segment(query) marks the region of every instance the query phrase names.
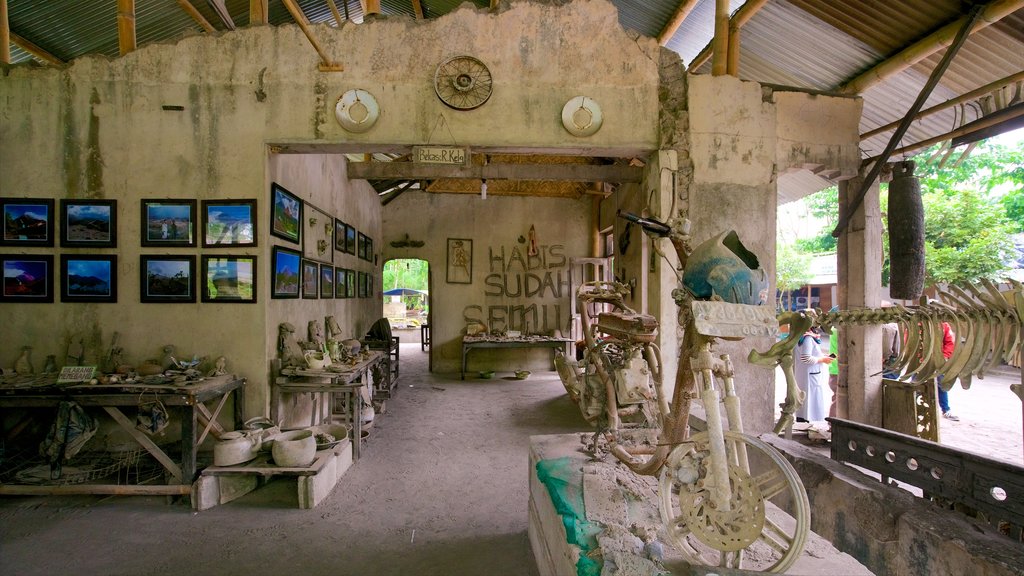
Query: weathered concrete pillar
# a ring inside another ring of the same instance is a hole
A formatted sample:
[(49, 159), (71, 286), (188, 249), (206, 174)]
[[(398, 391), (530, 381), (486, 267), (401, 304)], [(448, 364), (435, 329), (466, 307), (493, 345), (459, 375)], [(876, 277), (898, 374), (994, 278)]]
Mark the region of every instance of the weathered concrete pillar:
[[(873, 182), (861, 205), (853, 214), (845, 231), (840, 235), (838, 245), (838, 279), (840, 308), (878, 307), (880, 303), (881, 264), (882, 260), (881, 221), (878, 182)], [(875, 426), (881, 426), (882, 402), (880, 370), (881, 366), (881, 328), (877, 326), (847, 326), (840, 330), (839, 353), (840, 363), (839, 392), (837, 396), (837, 415)], [(839, 207), (841, 218), (862, 185), (862, 176), (839, 183)]]

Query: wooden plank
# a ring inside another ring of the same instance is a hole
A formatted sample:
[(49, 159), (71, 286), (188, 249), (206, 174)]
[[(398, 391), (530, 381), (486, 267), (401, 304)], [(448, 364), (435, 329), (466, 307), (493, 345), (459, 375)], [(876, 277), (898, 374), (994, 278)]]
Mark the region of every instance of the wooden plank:
[(191, 491), (191, 485), (123, 485), (85, 484), (58, 486), (10, 485), (0, 485), (0, 495), (22, 496), (37, 495), (41, 496), (60, 495), (84, 495), (88, 494), (109, 495), (161, 495), (172, 496), (189, 495)]
[(219, 414), (225, 403), (228, 396), (224, 394), (215, 410), (212, 414), (204, 404), (200, 403), (196, 404), (198, 411), (197, 417), (204, 423), (204, 430), (196, 442), (196, 446), (200, 446), (212, 429), (215, 438), (220, 439), (226, 432), (217, 420)]
[(268, 4), (268, 0), (250, 0), (249, 21), (249, 26), (260, 25), (265, 25), (269, 22), (268, 18), (269, 14)]
[[(333, 449), (318, 451), (314, 461), (309, 467), (282, 467), (270, 463), (271, 456), (263, 453), (255, 459), (245, 464), (236, 466), (211, 466), (204, 469), (201, 475), (247, 475), (272, 476), (306, 476), (318, 473), (329, 457), (333, 455)], [(347, 445), (347, 441), (342, 443)]]
[(7, 64), (11, 64), (11, 59), (10, 44), (11, 42), (9, 24), (7, 0), (0, 0), (0, 63)]
[(348, 167), (348, 178), (355, 180), (432, 180), (444, 178), (531, 180), (638, 183), (642, 181), (643, 173), (642, 168), (625, 165), (539, 164), (489, 164), (482, 166), (464, 166), (414, 163), (410, 162), (349, 162)]
[(123, 56), (133, 51), (137, 48), (136, 27), (135, 0), (117, 0), (117, 24), (120, 56)]
[(46, 63), (62, 66), (67, 63), (53, 55), (44, 49), (13, 32), (10, 32), (10, 42), (42, 61)]
[(126, 431), (141, 445), (157, 459), (177, 480), (179, 484), (182, 483), (182, 471), (179, 465), (176, 463), (158, 446), (144, 433), (136, 428), (133, 422), (128, 419), (118, 408), (110, 406), (103, 406), (104, 410)]
[(208, 33), (215, 32), (215, 28), (210, 23), (191, 3), (189, 0), (177, 0), (177, 2), (182, 9)]

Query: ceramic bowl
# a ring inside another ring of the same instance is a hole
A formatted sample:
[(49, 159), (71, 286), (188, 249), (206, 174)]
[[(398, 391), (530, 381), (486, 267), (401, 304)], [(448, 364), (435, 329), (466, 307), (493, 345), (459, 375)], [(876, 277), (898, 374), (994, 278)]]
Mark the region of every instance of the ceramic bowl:
[(478, 373), (480, 378), (485, 379), (490, 379), (494, 377), (496, 371), (490, 370), (486, 371), (481, 371)]
[(336, 445), (350, 436), (350, 426), (339, 424), (325, 424), (306, 428), (313, 433), (315, 440), (317, 434), (328, 434), (336, 439), (332, 442), (322, 443), (316, 443), (317, 450), (322, 450), (330, 448)]
[(532, 373), (528, 370), (516, 370), (515, 373), (515, 378), (518, 380), (524, 380), (528, 378)]
[(275, 437), (271, 451), (275, 464), (281, 467), (307, 467), (314, 461), (316, 453), (316, 443), (312, 433), (309, 429), (283, 432)]

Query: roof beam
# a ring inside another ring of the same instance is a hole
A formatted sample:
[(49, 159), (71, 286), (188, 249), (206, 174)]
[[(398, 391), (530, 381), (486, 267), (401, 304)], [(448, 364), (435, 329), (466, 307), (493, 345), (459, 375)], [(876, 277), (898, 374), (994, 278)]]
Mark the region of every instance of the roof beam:
[(208, 33), (212, 33), (216, 30), (195, 7), (191, 4), (189, 0), (177, 0), (177, 2), (182, 9), (197, 23)]
[(230, 14), (224, 3), (224, 0), (207, 0), (207, 2), (216, 13), (226, 27), (230, 30), (235, 30), (236, 27)]
[(249, 26), (260, 25), (267, 25), (269, 22), (269, 13), (268, 0), (250, 0), (249, 5)]
[(682, 0), (673, 15), (658, 36), (659, 45), (665, 46), (671, 39), (696, 5), (699, 0)]
[(361, 5), (363, 10), (364, 18), (372, 15), (376, 16), (381, 14), (380, 4), (380, 0), (360, 0)]
[[(839, 87), (839, 91), (848, 94), (860, 94), (872, 87), (903, 71), (952, 43), (958, 31), (970, 17), (965, 16), (940, 28), (919, 41), (905, 48), (895, 55), (883, 61), (854, 78), (844, 83)], [(1024, 6), (1024, 0), (994, 0), (982, 9), (982, 13), (976, 20), (969, 33), (978, 31), (996, 22)]]
[(8, 13), (7, 0), (0, 0), (0, 64), (11, 64), (11, 59), (10, 42), (11, 44)]
[[(951, 99), (922, 111), (913, 117), (915, 120), (928, 116), (954, 106), (980, 97), (1015, 83), (1024, 81), (1024, 71), (1020, 71), (1012, 75), (985, 85), (955, 98)], [(896, 121), (867, 132), (861, 135), (859, 139), (864, 140), (888, 131), (898, 126), (901, 121)]]
[(332, 13), (335, 23), (336, 27), (341, 28), (343, 20), (341, 15), (334, 0), (327, 0), (328, 5)]
[(357, 180), (434, 180), (442, 178), (453, 178), (498, 180), (502, 179), (536, 181), (540, 180), (559, 181), (607, 182), (625, 182), (638, 183), (642, 181), (643, 172), (642, 168), (625, 165), (541, 164), (492, 164), (467, 166), (434, 164), (409, 162), (349, 162), (347, 169), (349, 178)]
[[(749, 0), (735, 12), (729, 21), (730, 28), (734, 28), (738, 31), (743, 26), (766, 4), (768, 0)], [(714, 40), (713, 38), (691, 62), (687, 68), (687, 72), (694, 72), (709, 59), (712, 55)]]
[(282, 0), (282, 2), (305, 35), (310, 43), (320, 56), (319, 70), (324, 72), (331, 71), (343, 71), (343, 66), (339, 63), (334, 62), (329, 59), (323, 48), (313, 35), (310, 29), (308, 19), (294, 0)]
[(33, 56), (43, 61), (54, 65), (61, 66), (65, 65), (66, 63), (42, 48), (13, 32), (10, 32), (10, 38), (12, 43)]
[(135, 8), (135, 0), (117, 0), (117, 24), (120, 56), (123, 56), (133, 51), (137, 48), (136, 32), (135, 19), (136, 21)]
[[(423, 9), (420, 0), (411, 0), (411, 4), (414, 12), (417, 19), (421, 19), (421, 20), (425, 18)], [(491, 8), (494, 8), (494, 3), (492, 0)]]

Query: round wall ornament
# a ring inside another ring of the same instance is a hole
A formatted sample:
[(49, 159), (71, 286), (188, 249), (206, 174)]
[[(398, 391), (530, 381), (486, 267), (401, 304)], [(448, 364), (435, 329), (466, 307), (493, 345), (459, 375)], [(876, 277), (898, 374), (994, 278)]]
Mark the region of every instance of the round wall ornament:
[(441, 63), (435, 71), (434, 86), (436, 94), (443, 103), (457, 110), (471, 110), (483, 105), (489, 98), (492, 92), (492, 79), (490, 71), (484, 63), (472, 56), (455, 56)]
[(355, 133), (365, 132), (371, 128), (379, 117), (380, 109), (376, 99), (367, 91), (360, 89), (353, 89), (345, 92), (338, 100), (335, 109), (335, 115), (337, 120), (345, 130)]
[(600, 106), (591, 97), (577, 96), (568, 101), (564, 106), (562, 112), (562, 124), (568, 132), (576, 136), (586, 137), (594, 134), (602, 127), (603, 119)]

